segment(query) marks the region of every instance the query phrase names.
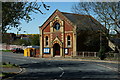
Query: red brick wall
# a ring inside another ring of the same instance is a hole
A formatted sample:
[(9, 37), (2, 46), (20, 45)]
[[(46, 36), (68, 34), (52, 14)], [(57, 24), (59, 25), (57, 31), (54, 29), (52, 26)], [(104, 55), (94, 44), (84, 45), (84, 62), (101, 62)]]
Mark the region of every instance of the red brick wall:
[(73, 31), (73, 29), (72, 25), (67, 22), (66, 21), (64, 25), (65, 27), (65, 31)]
[[(49, 39), (48, 40), (49, 40), (48, 42), (49, 42), (49, 45), (50, 45), (50, 34), (43, 34), (43, 40), (42, 43), (43, 43), (43, 45), (44, 45), (44, 38), (46, 38), (47, 35)], [(44, 47), (44, 46), (43, 47)]]
[(48, 24), (46, 28), (45, 27), (44, 32), (50, 32), (50, 25)]
[[(50, 34), (44, 34), (44, 32), (50, 32), (50, 21), (53, 20), (54, 17), (57, 15), (60, 17), (61, 20), (64, 20), (64, 25), (63, 25), (65, 31), (64, 32), (66, 32), (66, 31), (73, 31), (73, 27), (70, 22), (67, 22), (66, 18), (63, 15), (62, 16), (60, 12), (55, 12), (51, 17), (48, 18), (48, 20), (44, 23), (44, 25), (40, 28), (45, 30), (43, 30), (43, 41), (42, 42), (44, 46), (44, 36), (46, 36), (47, 35), (49, 39), (49, 43), (51, 43)], [(68, 56), (71, 56), (73, 50), (73, 33), (70, 32), (70, 33), (67, 32), (67, 33), (64, 33), (65, 36), (64, 36), (64, 48), (66, 48), (66, 37), (69, 34), (71, 36), (71, 41), (72, 41), (71, 46), (70, 48), (68, 48), (68, 51), (69, 53), (68, 53)], [(61, 42), (62, 41), (62, 35), (61, 34), (62, 34), (62, 32), (56, 31), (55, 33), (50, 33), (54, 35), (52, 36), (52, 42), (56, 38), (57, 35)], [(51, 57), (50, 54), (45, 54), (43, 53), (43, 57)], [(43, 48), (45, 47), (43, 46)], [(49, 44), (50, 45), (50, 44)]]
[(71, 56), (73, 51), (73, 48), (68, 48), (68, 56)]
[(56, 32), (58, 33), (53, 33), (53, 38), (52, 36), (53, 40), (56, 38), (57, 35), (60, 40), (61, 41), (62, 41), (61, 32)]
[[(67, 35), (70, 35), (71, 37), (70, 36), (72, 43), (70, 44), (73, 45), (73, 33), (65, 33), (65, 37), (64, 42), (66, 48), (66, 44), (67, 40), (66, 39)], [(70, 46), (72, 47), (74, 46)]]
[(65, 26), (69, 26), (65, 28), (65, 30), (69, 31), (67, 30), (72, 30), (72, 24), (71, 26), (69, 22), (65, 22), (67, 21), (66, 18), (62, 15), (63, 14), (59, 12), (55, 12), (55, 13), (52, 14), (54, 15), (51, 15), (41, 28), (42, 29), (43, 29), (50, 24), (50, 21), (53, 20), (56, 15), (57, 15), (62, 19), (60, 20), (64, 20), (65, 23), (64, 24)]
[(49, 54), (43, 54), (44, 59), (45, 58), (48, 58), (52, 56)]
[[(63, 46), (66, 48), (68, 48), (68, 54), (64, 56), (72, 56), (73, 50), (73, 33), (65, 33), (65, 37), (64, 42), (65, 45)], [(68, 35), (72, 36), (70, 37), (72, 42), (71, 43), (71, 47), (66, 47), (67, 38), (66, 40), (67, 35)]]

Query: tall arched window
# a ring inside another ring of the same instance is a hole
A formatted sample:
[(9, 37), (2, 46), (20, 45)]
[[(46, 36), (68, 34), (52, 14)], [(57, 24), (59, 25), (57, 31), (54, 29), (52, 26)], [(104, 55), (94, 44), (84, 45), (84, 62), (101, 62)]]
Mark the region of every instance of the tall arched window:
[(48, 46), (48, 36), (46, 36), (46, 46)]
[(69, 34), (67, 37), (67, 46), (70, 47), (71, 46), (71, 42)]

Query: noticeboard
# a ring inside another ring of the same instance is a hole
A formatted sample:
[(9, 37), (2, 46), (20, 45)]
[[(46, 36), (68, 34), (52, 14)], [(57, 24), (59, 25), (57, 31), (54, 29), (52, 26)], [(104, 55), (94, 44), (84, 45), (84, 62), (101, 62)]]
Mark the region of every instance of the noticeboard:
[(50, 48), (44, 48), (44, 53), (50, 53)]
[(65, 48), (65, 54), (68, 54), (68, 48)]

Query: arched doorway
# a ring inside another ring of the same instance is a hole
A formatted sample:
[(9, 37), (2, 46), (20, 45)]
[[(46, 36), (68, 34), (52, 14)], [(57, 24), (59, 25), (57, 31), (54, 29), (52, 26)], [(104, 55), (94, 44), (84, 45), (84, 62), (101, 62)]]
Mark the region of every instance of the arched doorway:
[(60, 56), (60, 45), (57, 43), (55, 43), (53, 47), (53, 56)]

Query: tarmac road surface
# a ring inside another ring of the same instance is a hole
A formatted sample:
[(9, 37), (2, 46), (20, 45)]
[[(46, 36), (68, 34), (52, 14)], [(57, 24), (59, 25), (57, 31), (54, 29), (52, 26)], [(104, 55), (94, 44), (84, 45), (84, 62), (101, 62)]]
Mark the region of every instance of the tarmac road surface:
[(97, 62), (89, 61), (77, 61), (71, 60), (73, 61), (63, 60), (51, 60), (43, 58), (24, 57), (23, 54), (17, 54), (10, 52), (1, 52), (2, 56), (1, 57), (3, 62), (9, 62), (14, 63), (22, 67), (23, 71), (22, 73), (10, 79), (13, 80), (45, 80), (58, 80), (65, 79), (63, 80), (69, 79), (76, 80), (74, 79), (81, 80), (86, 79), (88, 78), (92, 80), (118, 80), (120, 73), (118, 71), (118, 64), (114, 63)]

